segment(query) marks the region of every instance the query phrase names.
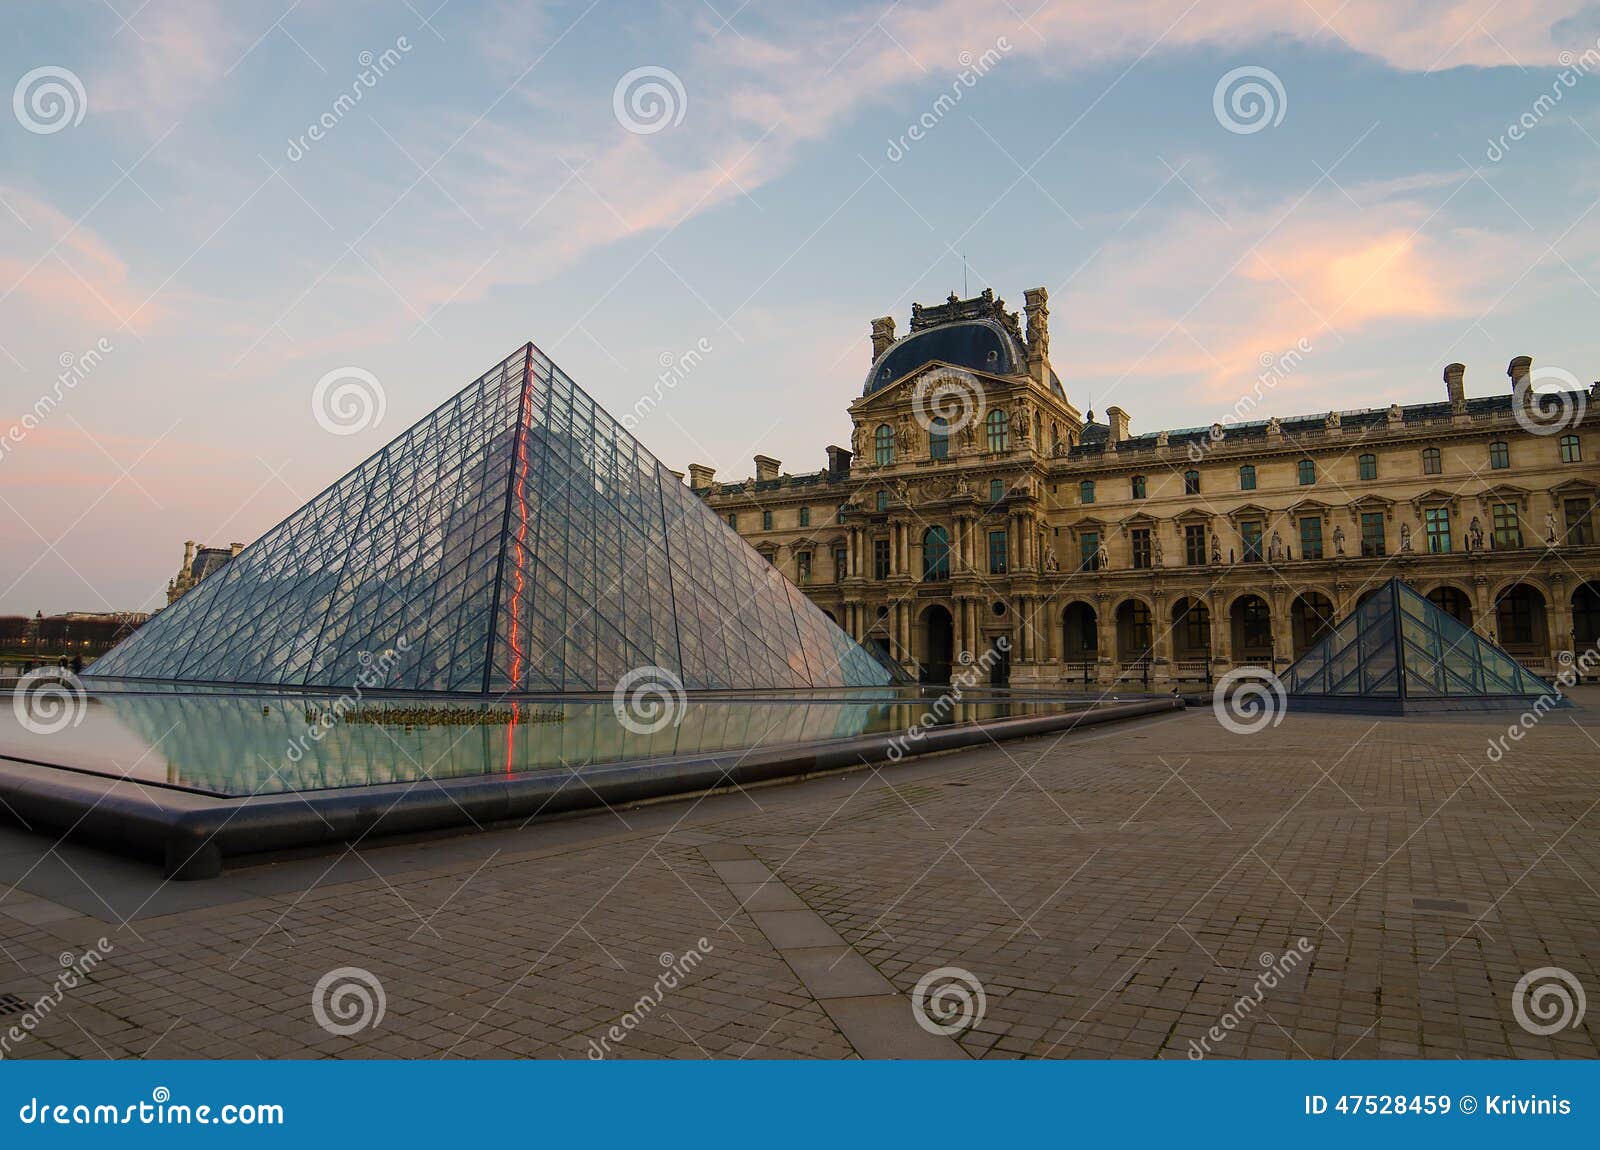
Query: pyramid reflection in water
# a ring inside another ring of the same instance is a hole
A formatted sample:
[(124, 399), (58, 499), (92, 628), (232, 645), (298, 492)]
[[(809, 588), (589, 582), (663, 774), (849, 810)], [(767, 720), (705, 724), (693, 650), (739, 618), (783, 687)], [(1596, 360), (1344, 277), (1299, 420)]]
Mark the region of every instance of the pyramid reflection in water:
[(1476, 633), (1395, 577), (1364, 601), (1290, 667), (1283, 677), (1291, 708), (1390, 712), (1511, 707), (1521, 708), (1538, 697), (1557, 694), (1552, 686), (1520, 666), (1508, 653)]
[(94, 665), (89, 677), (349, 689), (377, 666), (385, 689), (466, 693), (609, 691), (630, 670), (654, 665), (678, 676), (688, 690), (884, 686), (889, 674), (721, 520), (535, 347), (529, 343), (302, 507)]

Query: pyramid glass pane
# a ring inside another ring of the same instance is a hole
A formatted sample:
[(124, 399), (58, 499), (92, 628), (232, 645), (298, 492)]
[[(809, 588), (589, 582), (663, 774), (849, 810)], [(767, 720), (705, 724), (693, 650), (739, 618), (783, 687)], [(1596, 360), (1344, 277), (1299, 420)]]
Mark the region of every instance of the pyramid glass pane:
[(1396, 578), (1373, 594), (1290, 667), (1283, 679), (1290, 696), (1334, 696), (1350, 699), (1368, 697), (1392, 699), (1523, 698), (1545, 694), (1553, 689), (1492, 643), (1472, 631)]
[(680, 678), (686, 688), (766, 689), (887, 685), (889, 675), (535, 347), (527, 344), (275, 527), (95, 664), (94, 677), (337, 688), (359, 685), (432, 692), (609, 692), (629, 670), (654, 666)]

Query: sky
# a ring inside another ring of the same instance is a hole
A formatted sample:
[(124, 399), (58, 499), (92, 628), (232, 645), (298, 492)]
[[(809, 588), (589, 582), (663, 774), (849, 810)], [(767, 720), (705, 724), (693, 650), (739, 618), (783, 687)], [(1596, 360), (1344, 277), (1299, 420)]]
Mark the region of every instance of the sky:
[[(828, 443), (849, 444), (848, 414), (870, 364), (869, 321), (985, 286), (1019, 310), (1025, 288), (1050, 289), (1052, 362), (1079, 410), (1122, 406), (1136, 432), (1212, 424), (1254, 390), (1263, 365), (1299, 349), (1258, 410), (1261, 417), (1444, 399), (1443, 365), (1466, 362), (1469, 395), (1507, 391), (1506, 363), (1518, 353), (1587, 384), (1600, 374), (1600, 6), (1587, 0), (1119, 0), (941, 0), (840, 4), (723, 0), (474, 3), (467, 0), (98, 0), (12, 3), (0, 52), (0, 243), (0, 613), (150, 609), (161, 604), (187, 538), (215, 546), (253, 539), (524, 342), (534, 341), (614, 415), (657, 393), (635, 434), (671, 468), (707, 462), (726, 480), (750, 476), (758, 452), (799, 473), (822, 468)], [(662, 387), (663, 364), (690, 364)]]

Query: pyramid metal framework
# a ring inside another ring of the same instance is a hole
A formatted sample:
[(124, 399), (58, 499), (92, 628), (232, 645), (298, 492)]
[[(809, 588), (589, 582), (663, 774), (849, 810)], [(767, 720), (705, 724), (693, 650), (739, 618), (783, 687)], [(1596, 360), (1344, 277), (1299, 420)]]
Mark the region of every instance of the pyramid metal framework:
[(1522, 705), (1529, 700), (1554, 693), (1553, 687), (1524, 668), (1502, 649), (1480, 636), (1401, 581), (1394, 577), (1296, 661), (1282, 677), (1292, 710), (1297, 704), (1313, 704), (1312, 709), (1375, 709), (1393, 711)]
[(662, 667), (689, 689), (773, 689), (885, 685), (888, 674), (530, 342), (269, 531), (94, 665), (90, 677), (345, 689), (378, 671), (376, 686), (398, 690), (476, 694), (612, 691), (619, 678), (640, 667)]

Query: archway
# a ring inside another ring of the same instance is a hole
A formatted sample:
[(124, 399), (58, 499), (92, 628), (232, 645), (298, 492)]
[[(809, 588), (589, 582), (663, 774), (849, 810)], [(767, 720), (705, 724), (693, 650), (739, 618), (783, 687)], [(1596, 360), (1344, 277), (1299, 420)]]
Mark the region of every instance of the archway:
[(1270, 610), (1266, 602), (1259, 596), (1247, 593), (1235, 600), (1230, 609), (1230, 625), (1234, 663), (1270, 663), (1273, 656), (1273, 640)]
[(1585, 582), (1578, 587), (1572, 596), (1573, 636), (1575, 647), (1578, 651), (1590, 650), (1600, 644), (1600, 584), (1593, 582)]
[(1193, 598), (1182, 598), (1173, 606), (1172, 615), (1174, 659), (1180, 662), (1195, 662), (1209, 659), (1211, 651), (1211, 622), (1209, 609), (1203, 601)]
[(1445, 584), (1435, 588), (1426, 595), (1427, 599), (1435, 606), (1465, 626), (1470, 628), (1472, 624), (1472, 610), (1470, 600), (1464, 592), (1453, 586)]
[(1537, 588), (1525, 583), (1516, 583), (1504, 589), (1497, 597), (1495, 605), (1496, 627), (1496, 641), (1512, 656), (1523, 661), (1541, 661), (1547, 658), (1550, 651), (1545, 597)]
[(924, 682), (936, 684), (949, 684), (951, 677), (953, 650), (953, 617), (947, 608), (936, 604), (927, 608), (921, 616), (922, 678)]
[(1328, 597), (1318, 592), (1304, 592), (1296, 597), (1291, 609), (1291, 618), (1293, 653), (1296, 658), (1313, 646), (1332, 629), (1335, 621), (1333, 604)]
[(1090, 661), (1098, 658), (1098, 627), (1096, 613), (1089, 604), (1079, 601), (1068, 605), (1063, 612), (1063, 660), (1068, 663)]
[(1147, 605), (1141, 600), (1129, 599), (1118, 605), (1115, 614), (1117, 654), (1120, 662), (1125, 664), (1140, 662), (1149, 659), (1152, 643), (1152, 627), (1151, 614)]

